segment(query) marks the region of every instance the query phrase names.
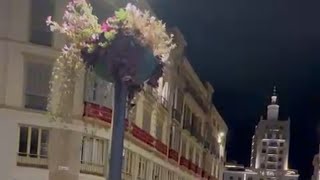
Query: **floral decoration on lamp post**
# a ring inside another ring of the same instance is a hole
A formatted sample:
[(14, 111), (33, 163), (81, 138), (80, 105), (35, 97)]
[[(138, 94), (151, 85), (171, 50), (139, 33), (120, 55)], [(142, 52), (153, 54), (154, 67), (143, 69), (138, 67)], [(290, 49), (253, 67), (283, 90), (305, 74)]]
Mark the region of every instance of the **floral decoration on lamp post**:
[(65, 35), (67, 40), (67, 45), (63, 48), (62, 53), (55, 63), (52, 75), (50, 96), (48, 104), (48, 109), (54, 118), (66, 119), (71, 116), (70, 108), (72, 106), (75, 83), (76, 79), (81, 71), (87, 68), (92, 68), (97, 75), (106, 80), (114, 83), (115, 89), (114, 105), (112, 127), (111, 156), (109, 166), (109, 180), (121, 180), (122, 158), (125, 120), (126, 103), (132, 99), (135, 92), (139, 91), (146, 81), (150, 86), (156, 87), (158, 79), (162, 76), (163, 68), (168, 62), (169, 55), (171, 51), (175, 46), (173, 43), (173, 36), (167, 34), (165, 25), (161, 21), (150, 15), (148, 11), (141, 11), (133, 5), (129, 4), (124, 8), (116, 11), (114, 16), (107, 19), (101, 24), (98, 23), (98, 18), (92, 14), (92, 6), (84, 0), (74, 0), (68, 4), (63, 17), (63, 22), (61, 26), (56, 22), (52, 21), (50, 16), (47, 20), (47, 25), (51, 27), (51, 31), (55, 31)]

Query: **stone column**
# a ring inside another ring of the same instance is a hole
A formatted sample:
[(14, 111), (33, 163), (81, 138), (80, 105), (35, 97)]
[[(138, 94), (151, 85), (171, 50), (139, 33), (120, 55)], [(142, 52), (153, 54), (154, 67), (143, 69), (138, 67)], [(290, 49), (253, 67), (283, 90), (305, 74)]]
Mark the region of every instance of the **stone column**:
[(49, 180), (78, 180), (80, 171), (80, 155), (81, 137), (81, 133), (75, 131), (64, 129), (55, 129), (50, 130), (49, 141)]

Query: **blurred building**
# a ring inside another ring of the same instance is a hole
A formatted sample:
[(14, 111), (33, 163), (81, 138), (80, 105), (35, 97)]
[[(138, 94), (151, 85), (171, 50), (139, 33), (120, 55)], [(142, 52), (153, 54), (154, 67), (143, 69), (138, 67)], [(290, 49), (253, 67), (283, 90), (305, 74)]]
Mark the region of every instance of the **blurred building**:
[(319, 158), (319, 154), (317, 154), (314, 156), (313, 163), (314, 170), (311, 180), (319, 180), (320, 178), (320, 167)]
[[(76, 84), (73, 113), (74, 117), (73, 123), (62, 125), (57, 122), (51, 122), (45, 111), (47, 102), (48, 88), (53, 63), (65, 41), (59, 35), (49, 32), (45, 24), (46, 16), (53, 15), (54, 19), (61, 19), (67, 0), (56, 1), (42, 0), (1, 0), (0, 5), (0, 134), (0, 141), (2, 145), (0, 149), (0, 180), (47, 180), (50, 173), (58, 177), (62, 174), (70, 174), (71, 179), (90, 180), (102, 180), (108, 172), (109, 147), (111, 131), (113, 88), (111, 84), (100, 79), (90, 72), (82, 75)], [(126, 135), (124, 144), (125, 148), (123, 155), (123, 179), (142, 180), (169, 180), (222, 179), (222, 173), (224, 168), (226, 135), (228, 130), (226, 125), (211, 101), (214, 88), (208, 83), (202, 83), (184, 56), (184, 47), (187, 45), (182, 35), (177, 29), (172, 29), (178, 46), (170, 57), (174, 62), (166, 68), (164, 77), (159, 80), (159, 88), (153, 89), (147, 86), (135, 97), (135, 105), (128, 114)], [(116, 0), (112, 1), (90, 0), (98, 17), (108, 17), (114, 9), (124, 5), (125, 1)], [(59, 141), (65, 137), (60, 137), (58, 132), (63, 129), (67, 130), (73, 141), (65, 146), (59, 146)], [(138, 6), (143, 9), (150, 9), (148, 4), (144, 1), (138, 1)], [(48, 143), (52, 145), (49, 152)]]
[(234, 163), (228, 163), (225, 165), (224, 178), (222, 179), (227, 180), (255, 180), (255, 179), (259, 180), (261, 179), (257, 179), (258, 175), (257, 172), (254, 171), (248, 168), (246, 168), (242, 165), (241, 165)]

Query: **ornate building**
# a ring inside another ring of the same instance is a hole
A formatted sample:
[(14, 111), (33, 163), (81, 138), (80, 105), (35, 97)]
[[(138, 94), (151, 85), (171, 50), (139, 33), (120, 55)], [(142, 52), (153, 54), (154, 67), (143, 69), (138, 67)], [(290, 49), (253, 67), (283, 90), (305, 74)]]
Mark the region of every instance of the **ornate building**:
[[(48, 174), (57, 172), (70, 173), (75, 179), (86, 180), (101, 180), (108, 173), (109, 143), (112, 119), (112, 101), (113, 89), (111, 84), (100, 79), (90, 72), (82, 75), (76, 85), (73, 113), (75, 118), (72, 124), (61, 124), (55, 121), (51, 122), (45, 112), (52, 64), (64, 43), (61, 37), (48, 31), (45, 26), (45, 20), (48, 15), (54, 14), (54, 19), (60, 19), (67, 0), (54, 1), (44, 0), (1, 0), (0, 5), (0, 124), (0, 141), (3, 145), (0, 149), (0, 180), (7, 180), (11, 179), (20, 180), (48, 180)], [(172, 29), (178, 46), (170, 57), (173, 63), (165, 69), (165, 75), (159, 82), (159, 88), (153, 89), (147, 86), (135, 97), (135, 103), (128, 113), (126, 135), (124, 144), (125, 148), (123, 155), (123, 179), (156, 180), (222, 179), (222, 173), (225, 160), (225, 147), (227, 127), (223, 120), (211, 102), (213, 89), (209, 83), (202, 83), (183, 54), (186, 44), (181, 33), (176, 29)], [(114, 8), (124, 5), (125, 1), (106, 1), (90, 0), (95, 9), (95, 13), (101, 17), (108, 17)], [(53, 146), (48, 150), (48, 144), (58, 144), (60, 137), (51, 136), (55, 130), (66, 129), (72, 132), (73, 142), (66, 147)], [(138, 1), (138, 6), (143, 9), (150, 9), (148, 4), (144, 1)]]

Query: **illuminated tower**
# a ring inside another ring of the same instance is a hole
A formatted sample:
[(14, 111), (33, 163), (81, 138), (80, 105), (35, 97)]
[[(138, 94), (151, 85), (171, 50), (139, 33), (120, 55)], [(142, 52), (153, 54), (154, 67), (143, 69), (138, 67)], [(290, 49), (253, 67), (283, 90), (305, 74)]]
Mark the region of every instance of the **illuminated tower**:
[[(276, 88), (274, 88), (273, 94), (271, 98), (271, 103), (267, 107), (267, 115), (266, 120), (262, 117), (255, 129), (255, 134), (252, 139), (251, 166), (252, 169), (256, 169), (259, 173), (261, 177), (265, 177), (268, 179), (282, 179), (287, 176), (292, 176), (290, 171), (288, 169), (289, 144), (290, 140), (290, 119), (286, 120), (279, 120), (279, 108), (278, 101), (276, 93)], [(293, 176), (298, 176), (297, 174)]]

